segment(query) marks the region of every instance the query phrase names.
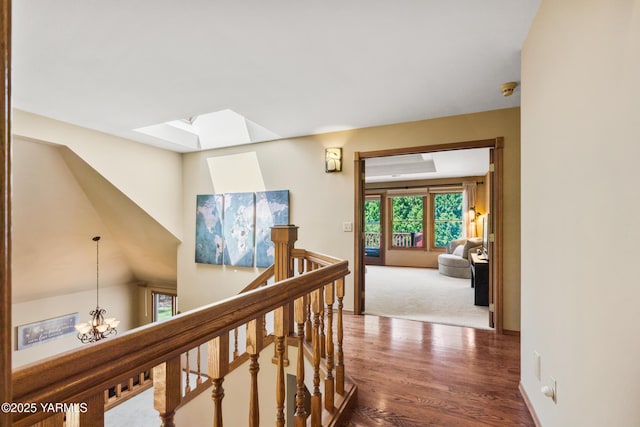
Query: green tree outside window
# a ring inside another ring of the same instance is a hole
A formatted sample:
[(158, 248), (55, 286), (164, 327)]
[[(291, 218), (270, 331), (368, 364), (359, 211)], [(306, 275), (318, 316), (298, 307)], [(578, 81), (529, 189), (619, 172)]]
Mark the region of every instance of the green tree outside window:
[(434, 194), (433, 200), (434, 206), (434, 245), (437, 247), (445, 247), (451, 240), (459, 239), (462, 235), (462, 193), (458, 192), (454, 193), (442, 193)]
[(424, 205), (422, 196), (399, 196), (392, 198), (392, 230), (393, 236), (392, 238), (393, 246), (408, 247), (419, 247), (423, 246), (423, 229)]
[(380, 232), (380, 200), (366, 200), (364, 204), (365, 228), (365, 232)]

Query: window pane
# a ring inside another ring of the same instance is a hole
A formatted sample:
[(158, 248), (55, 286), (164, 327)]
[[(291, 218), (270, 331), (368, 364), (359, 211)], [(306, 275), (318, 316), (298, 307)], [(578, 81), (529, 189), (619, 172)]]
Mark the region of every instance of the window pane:
[(153, 293), (154, 301), (154, 321), (160, 321), (168, 319), (172, 317), (174, 304), (173, 302), (175, 297), (173, 295), (158, 293)]
[(439, 247), (444, 247), (452, 240), (462, 237), (462, 192), (444, 193), (434, 194), (433, 200), (434, 202), (434, 246)]
[(374, 200), (365, 200), (364, 208), (365, 224), (365, 248), (380, 248), (380, 234), (381, 230), (380, 223), (380, 199), (378, 198)]
[(423, 196), (402, 196), (402, 197), (392, 197), (392, 246), (397, 247), (423, 247)]

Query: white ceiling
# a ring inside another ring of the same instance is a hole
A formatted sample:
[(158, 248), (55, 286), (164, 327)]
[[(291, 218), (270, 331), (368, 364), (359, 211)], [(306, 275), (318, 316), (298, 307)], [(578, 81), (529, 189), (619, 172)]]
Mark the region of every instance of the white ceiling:
[(433, 179), (472, 176), (484, 176), (489, 170), (489, 148), (478, 148), (470, 149), (417, 154), (389, 156), (385, 157), (371, 158), (365, 160), (365, 179), (366, 183)]
[(13, 3), (13, 107), (45, 116), (180, 152), (196, 150), (132, 130), (229, 109), (247, 119), (253, 128), (264, 129), (247, 142), (276, 137), (290, 137), (512, 107), (520, 104), (519, 87), (511, 97), (503, 97), (499, 86), (506, 81), (520, 81), (520, 51), (540, 0), (404, 0), (398, 1), (366, 0), (306, 2), (287, 0), (218, 1), (214, 0), (84, 0), (21, 0)]

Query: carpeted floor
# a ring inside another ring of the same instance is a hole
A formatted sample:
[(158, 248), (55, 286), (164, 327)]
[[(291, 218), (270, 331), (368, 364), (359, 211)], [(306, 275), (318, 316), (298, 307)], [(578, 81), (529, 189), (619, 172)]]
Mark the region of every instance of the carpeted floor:
[(484, 329), (488, 329), (488, 307), (474, 306), (474, 289), (470, 287), (470, 279), (459, 279), (441, 275), (437, 269), (420, 268), (368, 266), (366, 267), (365, 286), (365, 312), (369, 314), (383, 316)]

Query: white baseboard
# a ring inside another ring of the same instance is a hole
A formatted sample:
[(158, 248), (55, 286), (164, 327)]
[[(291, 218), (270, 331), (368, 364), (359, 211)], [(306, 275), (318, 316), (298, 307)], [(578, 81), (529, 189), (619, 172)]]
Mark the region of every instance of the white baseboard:
[(534, 422), (536, 427), (542, 427), (540, 420), (539, 420), (535, 411), (527, 394), (522, 385), (522, 383), (519, 383), (519, 387), (518, 388)]

